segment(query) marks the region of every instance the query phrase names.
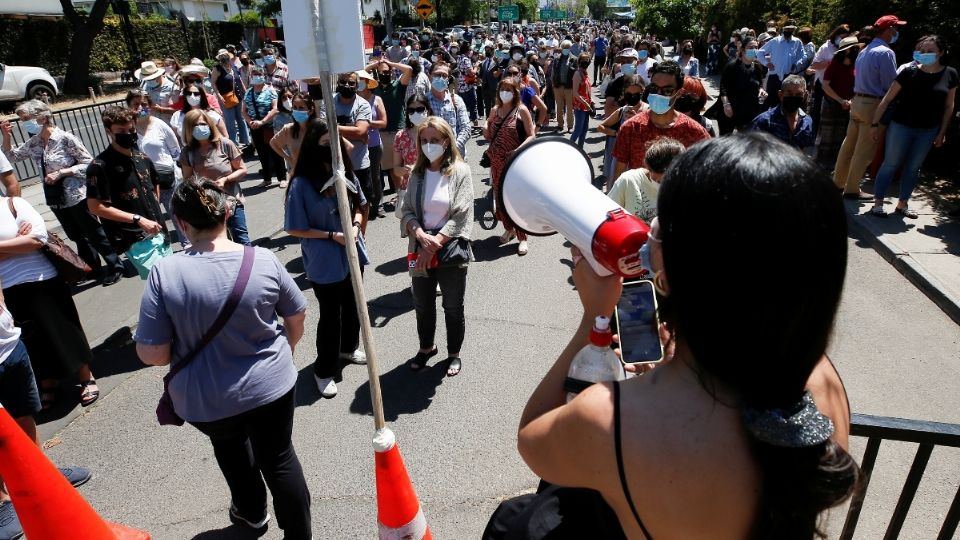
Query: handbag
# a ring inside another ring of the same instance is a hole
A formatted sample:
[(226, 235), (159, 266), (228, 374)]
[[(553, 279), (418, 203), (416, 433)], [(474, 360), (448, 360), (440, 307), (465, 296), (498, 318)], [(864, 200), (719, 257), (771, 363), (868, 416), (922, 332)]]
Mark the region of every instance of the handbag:
[[(454, 266), (461, 266), (470, 262), (470, 256), (471, 252), (470, 241), (461, 237), (456, 237), (451, 239), (438, 250), (428, 267), (432, 268)], [(423, 222), (423, 196), (424, 178), (421, 176), (418, 181), (417, 204), (417, 216), (421, 223)], [(426, 230), (430, 235), (436, 235), (440, 230)], [(413, 262), (417, 260), (414, 257)]]
[[(480, 160), (480, 166), (488, 169), (491, 165), (491, 161), (488, 152), (492, 148), (497, 136), (500, 132), (502, 127), (510, 113), (513, 114), (516, 109), (515, 106), (508, 115), (504, 116), (503, 120), (491, 138), (490, 143), (487, 149), (483, 153)], [(521, 139), (521, 143), (525, 138), (525, 137)], [(518, 133), (519, 136), (519, 130)]]
[(157, 264), (160, 260), (172, 254), (172, 249), (170, 244), (165, 235), (159, 233), (150, 236), (131, 245), (126, 252), (127, 257), (137, 270), (139, 275), (142, 280), (146, 280), (152, 267)]
[(198, 344), (191, 352), (180, 359), (163, 378), (163, 392), (159, 400), (156, 410), (157, 419), (160, 425), (171, 425), (182, 426), (185, 422), (175, 411), (169, 391), (169, 385), (174, 376), (186, 367), (202, 349), (206, 347), (223, 328), (235, 310), (239, 303), (250, 277), (255, 257), (255, 248), (245, 245), (242, 261), (236, 282), (218, 316)]
[[(54, 232), (47, 231), (47, 242), (40, 250), (56, 269), (58, 274), (70, 285), (83, 281), (92, 270), (88, 264)], [(15, 220), (17, 219), (17, 213), (11, 196), (8, 200), (8, 206)]]
[(225, 109), (230, 109), (234, 108), (240, 104), (240, 100), (234, 91), (233, 91), (222, 94), (223, 104)]
[(174, 167), (171, 165), (167, 165), (153, 164), (157, 174), (157, 185), (162, 189), (171, 189), (174, 185), (176, 176)]

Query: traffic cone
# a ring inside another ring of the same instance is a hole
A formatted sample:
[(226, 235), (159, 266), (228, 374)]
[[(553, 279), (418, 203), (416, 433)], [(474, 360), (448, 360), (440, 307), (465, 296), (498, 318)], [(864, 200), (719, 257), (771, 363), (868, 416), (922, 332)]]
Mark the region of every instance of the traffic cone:
[(432, 540), (431, 534), (398, 448), (394, 433), (388, 428), (379, 429), (374, 439), (379, 536), (381, 540), (407, 539), (412, 540)]
[(25, 534), (29, 539), (56, 540), (76, 539), (93, 540), (150, 540), (150, 534), (103, 521), (93, 509), (16, 423), (6, 410), (0, 404), (0, 470)]

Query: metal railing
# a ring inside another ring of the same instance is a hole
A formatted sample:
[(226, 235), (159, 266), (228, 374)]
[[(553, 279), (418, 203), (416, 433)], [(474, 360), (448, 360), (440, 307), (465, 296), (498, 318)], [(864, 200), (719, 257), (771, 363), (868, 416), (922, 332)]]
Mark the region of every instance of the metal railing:
[[(852, 414), (851, 435), (868, 438), (866, 449), (860, 466), (864, 476), (863, 490), (852, 498), (840, 538), (844, 540), (850, 540), (854, 534), (881, 442), (885, 440), (915, 443), (919, 445), (892, 516), (884, 536), (884, 540), (893, 540), (898, 538), (933, 450), (934, 446), (960, 447), (960, 425), (918, 421), (887, 417)], [(936, 540), (950, 540), (954, 535), (960, 522), (960, 488), (958, 488)]]
[[(110, 106), (126, 106), (123, 100), (113, 101), (60, 110), (52, 112), (54, 123), (62, 129), (77, 136), (89, 152), (95, 157), (111, 143), (102, 124), (101, 117), (104, 110)], [(31, 184), (35, 178), (38, 182), (41, 175), (38, 167), (33, 161), (28, 159), (14, 164), (16, 173), (21, 184)], [(12, 135), (14, 147), (18, 146), (30, 138), (20, 125), (19, 118), (10, 121), (14, 127)]]

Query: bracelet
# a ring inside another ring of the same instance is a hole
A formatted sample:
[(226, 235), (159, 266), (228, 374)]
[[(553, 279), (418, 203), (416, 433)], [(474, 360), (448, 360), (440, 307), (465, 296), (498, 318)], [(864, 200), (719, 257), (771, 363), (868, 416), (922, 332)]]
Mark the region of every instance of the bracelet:
[(333, 236), (333, 231), (328, 231), (328, 234), (327, 238), (328, 240), (332, 240)]

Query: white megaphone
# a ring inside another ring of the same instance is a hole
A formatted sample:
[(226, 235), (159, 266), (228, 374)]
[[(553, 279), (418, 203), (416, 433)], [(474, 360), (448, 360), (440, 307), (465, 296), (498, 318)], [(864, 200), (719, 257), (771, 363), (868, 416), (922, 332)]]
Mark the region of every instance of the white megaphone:
[(536, 236), (546, 236), (558, 232), (578, 247), (595, 271), (601, 275), (617, 274), (626, 278), (640, 276), (639, 251), (648, 238), (649, 228), (642, 220), (628, 213), (615, 202), (593, 186), (593, 172), (588, 157), (581, 149), (564, 139), (556, 137), (540, 138), (520, 149), (509, 159), (504, 171), (501, 184), (501, 207), (512, 224), (525, 233)]

